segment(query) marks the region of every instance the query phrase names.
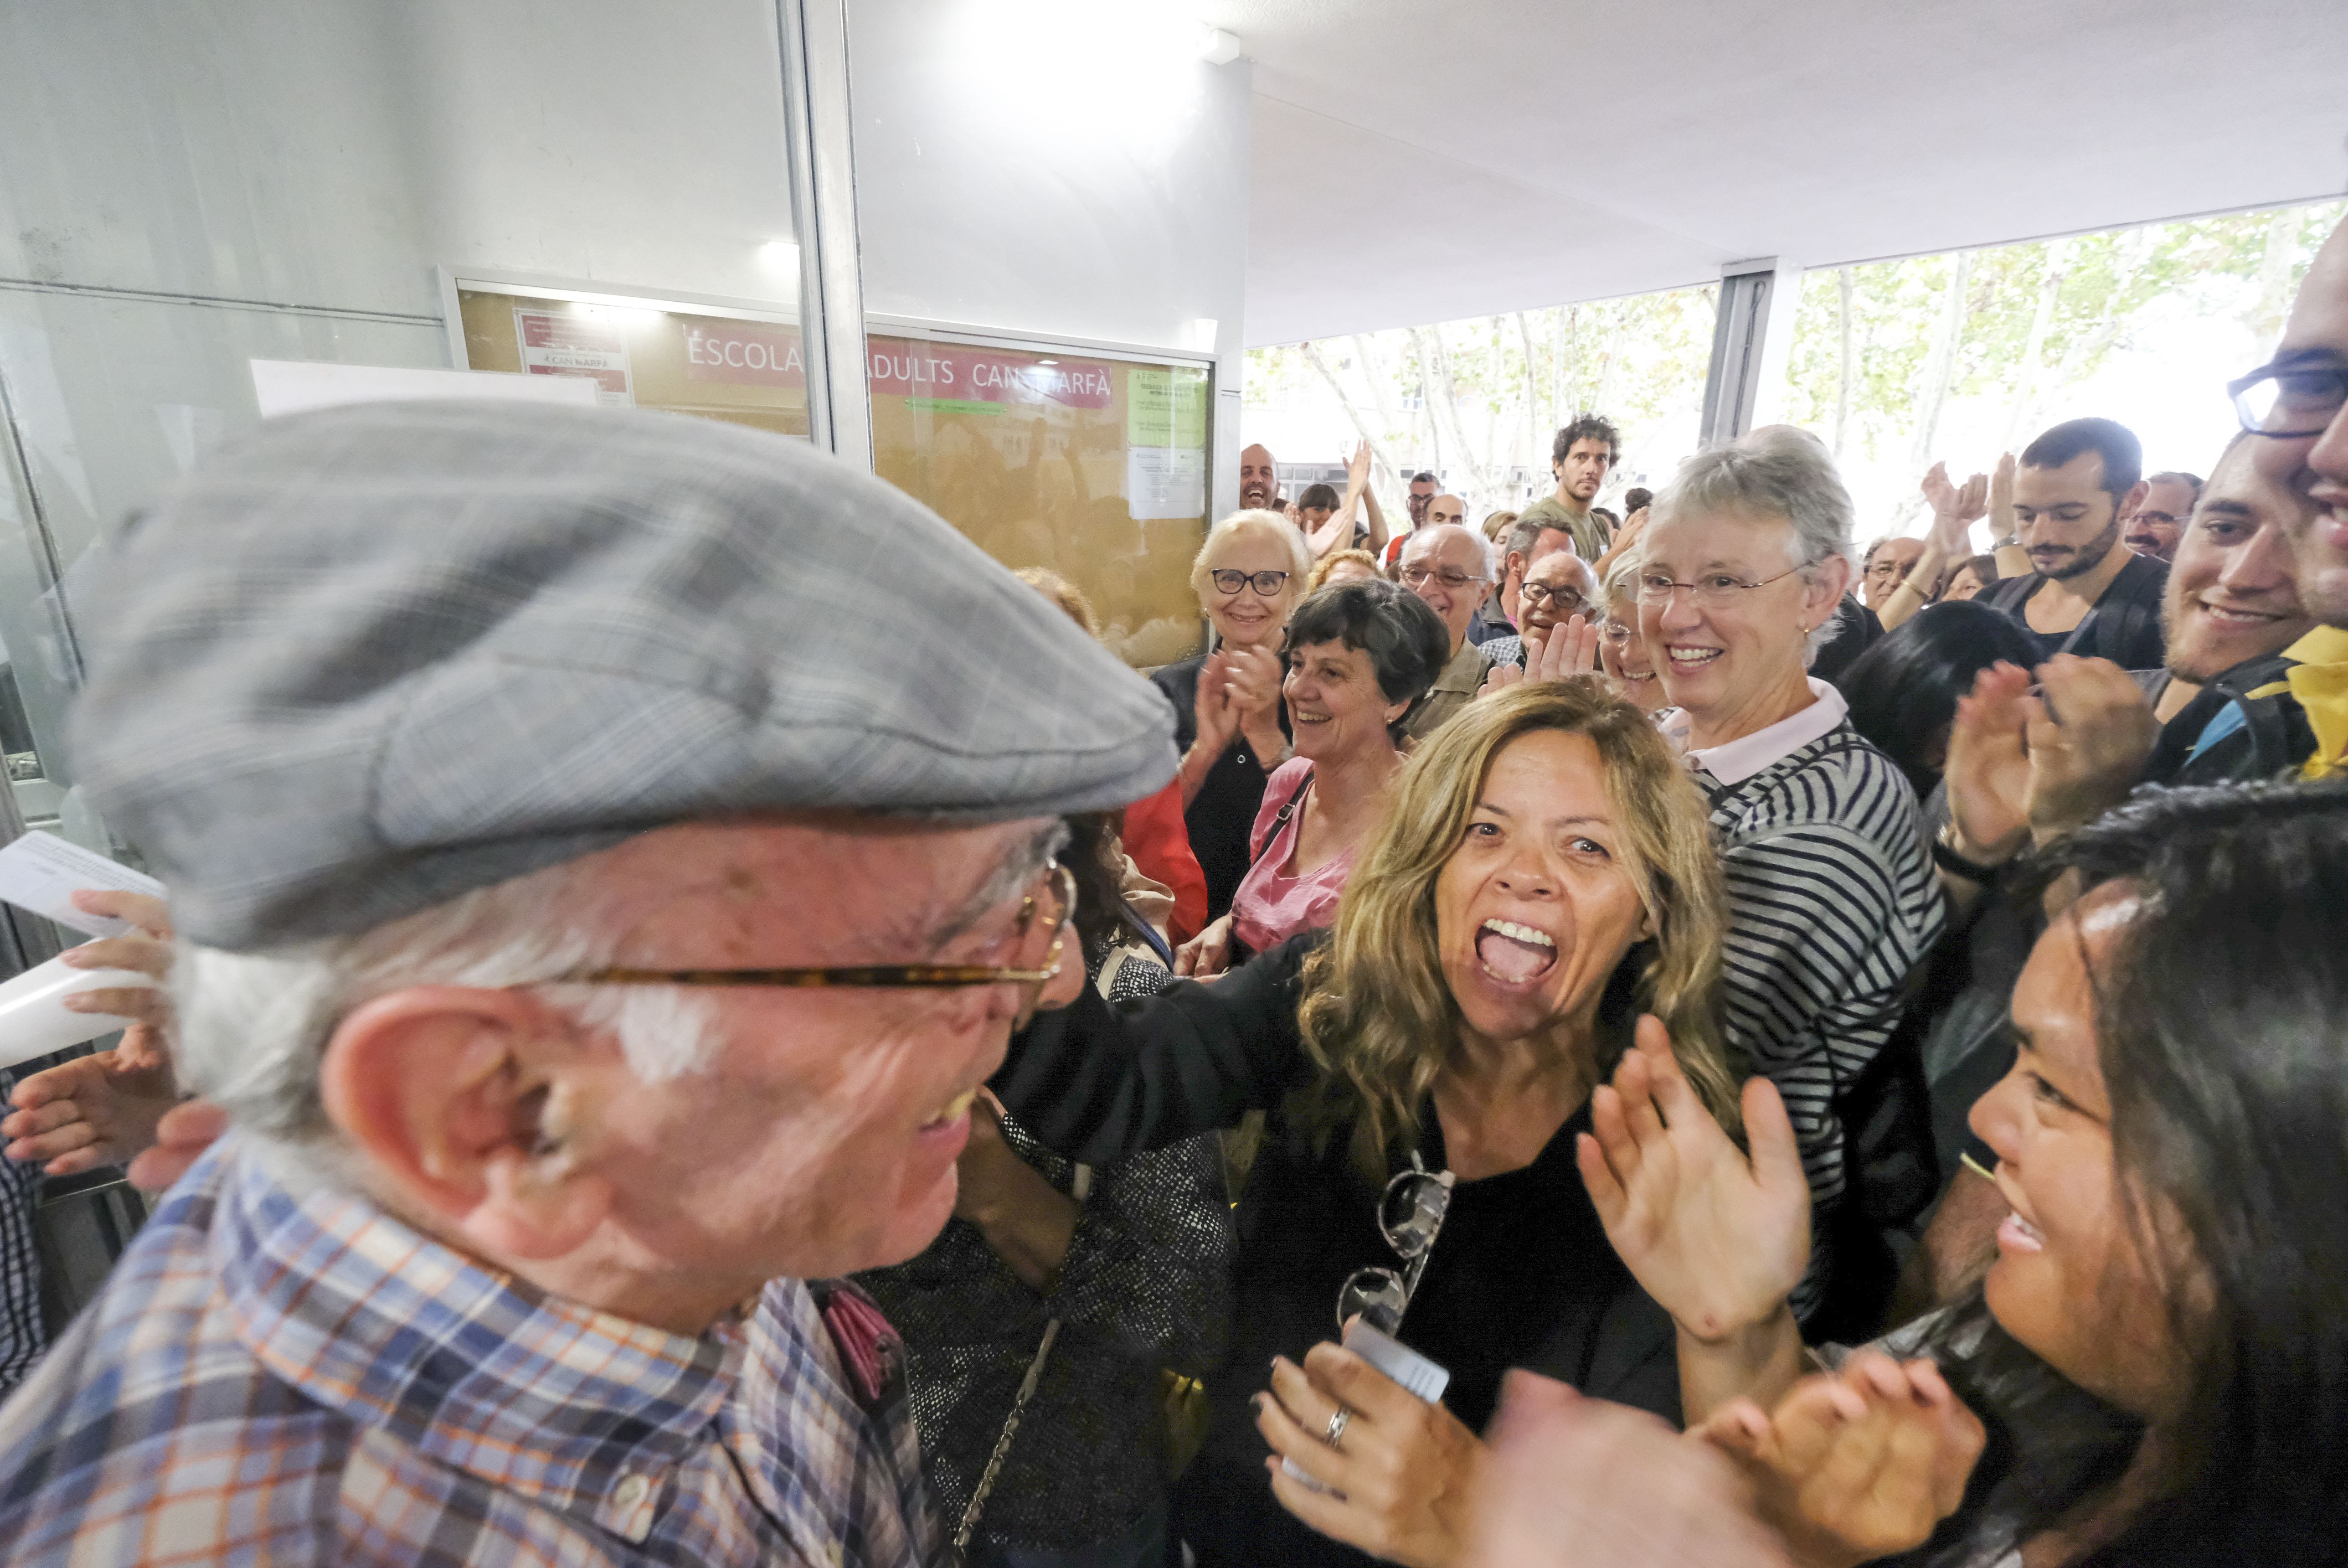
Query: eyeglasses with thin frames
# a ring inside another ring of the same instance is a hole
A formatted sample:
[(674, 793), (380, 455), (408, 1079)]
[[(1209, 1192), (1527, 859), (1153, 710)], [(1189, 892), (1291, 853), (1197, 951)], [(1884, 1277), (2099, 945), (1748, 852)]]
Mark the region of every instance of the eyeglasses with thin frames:
[(1350, 1276), (1341, 1286), (1337, 1301), (1337, 1318), (1340, 1333), (1355, 1316), (1389, 1337), (1398, 1332), (1403, 1316), (1417, 1286), (1446, 1216), (1456, 1182), (1453, 1172), (1428, 1173), (1414, 1152), (1411, 1169), (1397, 1173), (1388, 1184), (1380, 1201), (1378, 1219), (1382, 1233), (1404, 1266), (1400, 1272), (1385, 1267), (1365, 1267)]
[(2322, 436), (2348, 403), (2348, 366), (2326, 364), (2281, 366), (2271, 363), (2229, 384), (2228, 390), (2241, 428), (2248, 433), (2277, 439), (2304, 438)]
[(1735, 603), (1740, 593), (1753, 591), (1795, 575), (1806, 569), (1798, 566), (1759, 581), (1747, 581), (1725, 573), (1711, 574), (1694, 583), (1679, 582), (1659, 574), (1643, 575), (1637, 583), (1636, 598), (1643, 606), (1657, 607), (1667, 605), (1677, 593), (1685, 589), (1693, 604), (1703, 609), (1723, 609)]
[(1054, 861), (1042, 873), (1043, 896), (1029, 892), (1013, 923), (1013, 965), (908, 964), (835, 967), (664, 970), (617, 967), (582, 971), (548, 983), (568, 984), (774, 988), (939, 989), (1011, 984), (1040, 988), (1060, 974), (1068, 923), (1075, 909), (1076, 892), (1072, 873)]
[(1415, 589), (1422, 586), (1431, 578), (1451, 591), (1457, 591), (1472, 581), (1481, 582), (1488, 579), (1478, 576), (1474, 576), (1454, 569), (1436, 571), (1421, 567), (1405, 567), (1400, 573), (1400, 580), (1404, 586)]

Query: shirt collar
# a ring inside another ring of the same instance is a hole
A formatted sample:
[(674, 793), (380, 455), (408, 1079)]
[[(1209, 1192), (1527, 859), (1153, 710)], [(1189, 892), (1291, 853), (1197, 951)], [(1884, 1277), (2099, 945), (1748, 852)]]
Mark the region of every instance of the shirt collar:
[(1835, 687), (1812, 676), (1806, 678), (1814, 701), (1788, 717), (1746, 736), (1710, 748), (1688, 749), (1686, 742), (1693, 723), (1684, 710), (1673, 709), (1657, 720), (1665, 735), (1683, 749), (1687, 766), (1709, 774), (1723, 784), (1733, 785), (1756, 774), (1797, 750), (1825, 736), (1841, 723), (1849, 712), (1846, 701)]
[(700, 1443), (730, 1393), (741, 1358), (741, 1335), (722, 1328), (702, 1337), (683, 1337), (540, 1293), (414, 1230), (362, 1196), (324, 1189), (298, 1194), (279, 1182), (252, 1150), (230, 1151), (210, 1247), (212, 1266), (238, 1337), (268, 1373), (363, 1428), (380, 1429), (429, 1458), (633, 1538), (648, 1526), (664, 1472)]

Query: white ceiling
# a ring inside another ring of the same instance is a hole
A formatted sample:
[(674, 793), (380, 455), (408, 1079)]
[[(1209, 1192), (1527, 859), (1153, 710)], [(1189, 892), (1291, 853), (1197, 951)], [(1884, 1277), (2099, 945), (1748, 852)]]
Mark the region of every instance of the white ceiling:
[(1265, 344), (1689, 284), (1717, 278), (1721, 261), (1774, 254), (1814, 267), (2338, 195), (2348, 189), (2348, 0), (1207, 0), (1203, 19), (1236, 33), (1256, 64), (1247, 342)]

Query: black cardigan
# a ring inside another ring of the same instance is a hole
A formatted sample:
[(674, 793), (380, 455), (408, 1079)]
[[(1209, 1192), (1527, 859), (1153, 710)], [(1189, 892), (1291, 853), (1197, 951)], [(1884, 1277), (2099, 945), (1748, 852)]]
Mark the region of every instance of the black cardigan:
[[(1271, 1112), (1267, 1136), (1240, 1204), (1231, 1351), (1207, 1382), (1215, 1417), (1207, 1447), (1178, 1489), (1176, 1525), (1204, 1563), (1367, 1562), (1292, 1521), (1272, 1497), (1247, 1398), (1265, 1387), (1273, 1353), (1299, 1362), (1314, 1342), (1335, 1339), (1337, 1287), (1356, 1267), (1395, 1265), (1375, 1221), (1378, 1190), (1350, 1167), (1341, 1138), (1321, 1151), (1282, 1113), (1285, 1102), (1310, 1076), (1296, 1021), (1300, 966), (1323, 933), (1285, 942), (1210, 986), (1179, 980), (1155, 998), (1114, 1006), (1089, 993), (1064, 1012), (1046, 1015), (1016, 1040), (994, 1086), (1014, 1115), (1069, 1156), (1097, 1163), (1237, 1122), (1251, 1108)], [(1459, 1185), (1399, 1337), (1452, 1371), (1444, 1403), (1473, 1430), (1488, 1422), (1504, 1371), (1520, 1366), (1571, 1383), (1585, 1392), (1679, 1419), (1675, 1338), (1671, 1320), (1632, 1280), (1606, 1240), (1574, 1161), (1575, 1136), (1590, 1126), (1585, 1105), (1527, 1168)], [(1431, 1170), (1443, 1168), (1442, 1132), (1430, 1106), (1422, 1116), (1420, 1152)]]

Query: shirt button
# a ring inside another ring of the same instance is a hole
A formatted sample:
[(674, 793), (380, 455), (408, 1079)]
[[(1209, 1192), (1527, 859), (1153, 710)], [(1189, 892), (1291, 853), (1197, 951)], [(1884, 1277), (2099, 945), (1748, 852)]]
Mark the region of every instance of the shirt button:
[(612, 1501), (618, 1509), (626, 1512), (633, 1512), (644, 1502), (650, 1491), (650, 1485), (646, 1478), (640, 1474), (630, 1473), (623, 1477), (614, 1489)]

